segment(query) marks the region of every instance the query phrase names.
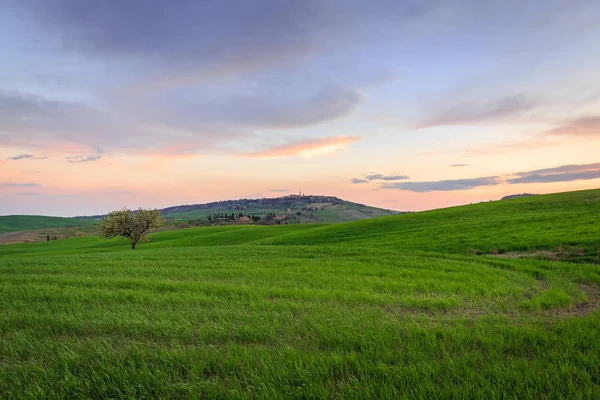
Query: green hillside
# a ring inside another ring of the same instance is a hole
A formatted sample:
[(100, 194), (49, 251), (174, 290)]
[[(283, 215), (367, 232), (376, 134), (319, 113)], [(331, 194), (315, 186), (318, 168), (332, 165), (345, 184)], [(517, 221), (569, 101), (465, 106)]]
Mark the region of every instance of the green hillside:
[(11, 215), (7, 216), (0, 216), (0, 233), (22, 231), (49, 228), (58, 228), (70, 226), (85, 226), (97, 223), (95, 220), (75, 218), (55, 217), (43, 216), (21, 215)]
[(184, 220), (206, 219), (215, 215), (223, 214), (227, 215), (234, 214), (254, 215), (263, 217), (269, 214), (288, 217), (290, 223), (332, 223), (353, 221), (397, 214), (397, 211), (372, 207), (340, 199), (334, 196), (306, 195), (299, 196), (295, 195), (275, 198), (249, 199), (231, 200), (202, 204), (177, 206), (161, 209), (161, 215), (167, 219)]
[(467, 254), (472, 253), (499, 253), (542, 250), (556, 251), (561, 249), (597, 254), (600, 246), (600, 190), (583, 191), (526, 197), (430, 211), (320, 227), (314, 230), (273, 238), (269, 244), (332, 244), (341, 243), (358, 246), (384, 246), (393, 248)]
[(216, 214), (228, 214), (241, 212), (245, 215), (253, 215), (264, 216), (270, 213), (277, 215), (288, 216), (298, 223), (332, 223), (353, 221), (393, 215), (397, 214), (397, 212), (373, 207), (359, 205), (352, 203), (344, 204), (326, 205), (319, 209), (312, 211), (302, 210), (302, 208), (312, 207), (312, 203), (307, 203), (302, 207), (299, 206), (287, 209), (283, 209), (266, 205), (262, 207), (253, 207), (240, 210), (233, 210), (228, 207), (216, 207), (209, 210), (194, 210), (186, 212), (178, 212), (163, 214), (164, 217), (171, 219), (182, 220), (205, 219)]
[[(321, 398), (382, 399), (411, 398), (600, 398), (600, 266), (595, 259), (600, 241), (599, 190), (522, 198), (334, 225), (218, 226), (158, 232), (132, 252), (124, 241), (82, 237), (45, 242), (0, 246), (0, 398), (219, 398), (246, 399)], [(570, 257), (516, 258), (516, 254), (562, 253)]]

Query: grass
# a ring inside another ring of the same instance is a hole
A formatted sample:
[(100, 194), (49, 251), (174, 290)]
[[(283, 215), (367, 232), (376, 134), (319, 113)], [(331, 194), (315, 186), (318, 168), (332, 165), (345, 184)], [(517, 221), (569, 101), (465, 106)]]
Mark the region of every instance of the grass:
[(49, 228), (58, 228), (70, 226), (84, 226), (96, 224), (99, 222), (93, 220), (74, 218), (40, 216), (21, 215), (11, 215), (7, 216), (0, 216), (0, 233), (22, 231)]
[(583, 253), (578, 258), (583, 261), (598, 261), (600, 242), (600, 190), (581, 191), (520, 198), (395, 216), (324, 226), (317, 229), (296, 234), (273, 238), (269, 244), (341, 244), (359, 246), (383, 246), (409, 250), (423, 250), (443, 253), (484, 254), (546, 250), (560, 253), (571, 249), (575, 257), (577, 252)]
[[(0, 247), (0, 398), (270, 398), (575, 398), (600, 398), (600, 265), (533, 259), (511, 259), (473, 255), (467, 251), (473, 242), (482, 249), (486, 243), (512, 251), (538, 232), (545, 232), (542, 214), (560, 215), (560, 208), (570, 218), (558, 219), (556, 231), (538, 239), (540, 245), (586, 246), (595, 230), (569, 222), (591, 220), (580, 203), (600, 192), (578, 192), (540, 198), (522, 199), (332, 226), (230, 226), (197, 228), (156, 233), (150, 242), (131, 252), (123, 241), (88, 237)], [(476, 224), (464, 247), (451, 247), (457, 230), (434, 213), (455, 213)], [(445, 223), (447, 246), (441, 238), (421, 236), (420, 246), (411, 247), (409, 231), (417, 232), (418, 217), (424, 218), (418, 226), (423, 232), (439, 229), (437, 221)], [(520, 214), (505, 224), (494, 223), (497, 213)], [(487, 220), (489, 238), (479, 237)], [(335, 232), (345, 235), (345, 240), (336, 240)], [(364, 228), (364, 237), (351, 231)], [(521, 223), (521, 232), (509, 226)], [(505, 238), (507, 229), (517, 238)]]

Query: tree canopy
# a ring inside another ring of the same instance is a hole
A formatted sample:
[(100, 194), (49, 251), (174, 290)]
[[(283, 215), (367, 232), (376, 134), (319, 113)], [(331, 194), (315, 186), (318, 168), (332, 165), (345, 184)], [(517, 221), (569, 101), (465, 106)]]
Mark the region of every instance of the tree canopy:
[(140, 209), (135, 211), (126, 208), (111, 212), (101, 220), (101, 236), (105, 238), (121, 237), (129, 240), (131, 244), (131, 249), (135, 250), (136, 246), (139, 241), (146, 240), (151, 229), (162, 227), (162, 220), (160, 216), (160, 211), (156, 209)]

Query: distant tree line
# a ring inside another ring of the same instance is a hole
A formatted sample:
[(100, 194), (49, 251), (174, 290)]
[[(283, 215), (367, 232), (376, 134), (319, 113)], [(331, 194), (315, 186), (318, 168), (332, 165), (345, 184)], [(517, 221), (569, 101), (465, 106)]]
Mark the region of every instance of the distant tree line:
[(233, 213), (229, 214), (223, 213), (215, 213), (212, 217), (208, 215), (208, 221), (215, 221), (222, 220), (233, 221), (241, 218), (246, 216), (247, 217), (256, 222), (261, 220), (261, 216), (255, 215), (245, 215), (242, 213), (237, 214)]

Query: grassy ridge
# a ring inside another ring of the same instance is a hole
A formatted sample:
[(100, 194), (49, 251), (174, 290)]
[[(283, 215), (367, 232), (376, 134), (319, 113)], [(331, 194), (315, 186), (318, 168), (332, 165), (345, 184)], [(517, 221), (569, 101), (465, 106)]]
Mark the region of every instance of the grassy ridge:
[(8, 216), (0, 216), (0, 233), (22, 231), (49, 228), (62, 227), (76, 225), (89, 225), (96, 224), (98, 221), (84, 219), (60, 217), (37, 216), (23, 215), (12, 215)]
[(590, 222), (597, 218), (597, 190), (483, 204), (341, 225), (229, 226), (196, 228), (156, 233), (134, 252), (123, 241), (84, 237), (41, 243), (0, 246), (0, 398), (304, 398), (581, 398), (600, 398), (600, 265), (529, 259), (506, 259), (470, 255), (470, 247), (504, 246), (511, 251), (532, 240), (528, 248), (560, 245), (592, 248), (594, 234), (599, 241), (600, 227)]
[(600, 245), (600, 190), (583, 191), (528, 197), (395, 216), (328, 226), (283, 237), (274, 237), (269, 244), (332, 244), (341, 243), (357, 245), (382, 246), (404, 249), (415, 249), (448, 253), (501, 253), (515, 251), (554, 250), (560, 247), (575, 247), (590, 255), (592, 261), (597, 256)]

